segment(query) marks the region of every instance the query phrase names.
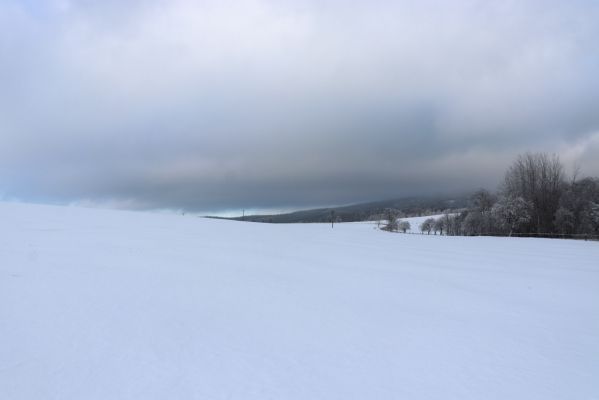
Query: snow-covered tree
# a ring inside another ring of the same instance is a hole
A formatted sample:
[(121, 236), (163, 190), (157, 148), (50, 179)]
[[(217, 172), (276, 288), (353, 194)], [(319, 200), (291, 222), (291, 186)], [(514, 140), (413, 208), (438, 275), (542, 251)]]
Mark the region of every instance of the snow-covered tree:
[(445, 227), (445, 223), (444, 218), (438, 218), (437, 220), (436, 218), (433, 228), (433, 229), (436, 235), (438, 231), (442, 236)]
[(443, 218), (445, 223), (444, 226), (446, 235), (457, 236), (462, 235), (462, 229), (463, 221), (467, 213), (464, 212), (456, 214), (448, 214), (447, 212)]
[(483, 231), (483, 221), (484, 217), (482, 213), (478, 211), (474, 210), (467, 213), (462, 224), (462, 230), (465, 235), (480, 235)]
[(480, 212), (482, 215), (491, 211), (492, 207), (496, 201), (496, 196), (492, 194), (492, 193), (485, 189), (480, 189), (472, 195), (470, 200), (472, 205), (472, 210)]
[(435, 219), (433, 218), (428, 218), (420, 225), (420, 229), (423, 233), (425, 232), (430, 235), (430, 233), (433, 229), (435, 221)]
[(563, 234), (570, 234), (574, 232), (575, 226), (575, 217), (573, 212), (561, 206), (556, 212), (555, 217), (555, 225), (559, 232)]
[(398, 214), (397, 210), (392, 209), (388, 209), (384, 212), (386, 220), (386, 225), (381, 229), (388, 231), (397, 231), (399, 226), (398, 225)]
[(411, 225), (409, 221), (400, 221), (398, 227), (399, 225), (399, 230), (400, 230), (404, 233), (406, 233), (406, 231), (411, 229)]
[(564, 175), (564, 169), (557, 155), (551, 155), (544, 153), (528, 153), (519, 156), (511, 167), (507, 170), (502, 190), (504, 197), (514, 199), (521, 198), (529, 204), (528, 211), (530, 224), (529, 229), (541, 233), (548, 233), (554, 231), (554, 217), (559, 205), (560, 198), (563, 192), (565, 180)]
[(592, 202), (590, 208), (589, 217), (590, 215), (590, 221), (594, 230), (595, 233), (599, 231), (599, 203), (596, 203)]
[(520, 227), (530, 221), (531, 217), (530, 211), (532, 205), (523, 198), (521, 197), (502, 197), (493, 207), (492, 212), (499, 224), (507, 231), (508, 231), (510, 236)]

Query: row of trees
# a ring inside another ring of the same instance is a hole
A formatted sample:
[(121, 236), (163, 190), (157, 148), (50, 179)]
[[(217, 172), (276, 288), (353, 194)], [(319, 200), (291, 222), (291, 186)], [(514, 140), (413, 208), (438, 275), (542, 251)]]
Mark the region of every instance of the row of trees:
[(577, 170), (572, 177), (567, 178), (562, 164), (557, 156), (543, 153), (533, 154), (529, 153), (519, 157), (507, 171), (504, 181), (496, 195), (483, 190), (478, 191), (473, 197), (471, 207), (458, 216), (463, 221), (461, 234), (505, 234), (510, 235), (514, 233), (545, 235), (559, 234), (564, 235), (599, 235), (599, 179), (587, 177), (579, 180)]
[(547, 235), (580, 236), (599, 235), (599, 179), (588, 177), (579, 179), (577, 170), (571, 178), (566, 176), (563, 165), (557, 156), (544, 153), (528, 153), (518, 157), (506, 173), (505, 178), (498, 191), (494, 193), (481, 189), (472, 196), (470, 207), (452, 214), (448, 213), (437, 219), (430, 218), (424, 221), (420, 228), (423, 233), (438, 233), (450, 235)]
[(420, 226), (421, 232), (429, 234), (433, 231), (435, 235), (438, 233), (442, 234), (447, 231), (447, 228), (451, 226), (454, 219), (453, 215), (445, 214), (444, 216), (436, 219), (434, 218), (429, 218), (424, 221)]
[(409, 221), (403, 221), (399, 218), (402, 214), (400, 211), (392, 209), (386, 209), (383, 214), (380, 215), (378, 221), (379, 226), (383, 217), (386, 221), (386, 225), (381, 229), (388, 231), (400, 231), (404, 233), (411, 229), (411, 225)]

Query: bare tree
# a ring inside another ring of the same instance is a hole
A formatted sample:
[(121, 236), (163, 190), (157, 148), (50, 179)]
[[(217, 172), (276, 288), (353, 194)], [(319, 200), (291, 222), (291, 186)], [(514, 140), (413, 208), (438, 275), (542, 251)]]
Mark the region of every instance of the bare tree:
[(398, 214), (397, 210), (391, 209), (390, 208), (385, 210), (386, 225), (382, 228), (381, 229), (388, 231), (397, 231), (398, 229)]
[(551, 156), (545, 153), (527, 153), (518, 157), (506, 174), (503, 186), (503, 196), (512, 199), (522, 198), (529, 207), (528, 213), (530, 217), (528, 223), (530, 231), (543, 232), (552, 232), (554, 228), (554, 215), (558, 208), (561, 194), (564, 188), (564, 169), (559, 159), (556, 155)]
[(472, 204), (472, 208), (477, 211), (484, 214), (490, 212), (492, 207), (496, 201), (496, 196), (492, 194), (492, 193), (485, 189), (478, 189), (472, 196), (470, 200)]
[(436, 235), (438, 231), (442, 236), (443, 234), (445, 226), (445, 222), (443, 217), (440, 218), (436, 219), (434, 225), (433, 229)]
[(427, 232), (430, 236), (430, 233), (433, 229), (435, 223), (435, 219), (433, 218), (427, 218), (420, 226), (421, 233), (422, 232)]
[(468, 212), (462, 212), (455, 214), (448, 214), (447, 212), (443, 218), (445, 227), (446, 235), (457, 236), (463, 234), (462, 228), (463, 222)]
[[(463, 228), (466, 228), (467, 234), (475, 234), (477, 235), (491, 232), (493, 228), (493, 223), (491, 210), (497, 199), (497, 197), (486, 189), (481, 189), (474, 193), (470, 200), (472, 205), (472, 206), (468, 213), (462, 217), (466, 223)], [(467, 217), (468, 221), (466, 222)]]
[(378, 229), (379, 228), (380, 228), (381, 223), (384, 218), (384, 217), (383, 213), (377, 213), (379, 214), (374, 214), (369, 216), (367, 219), (369, 221), (376, 221)]
[(593, 226), (591, 213), (594, 202), (599, 202), (599, 180), (587, 177), (579, 180), (573, 178), (562, 194), (559, 204), (560, 206), (555, 216), (555, 222), (558, 228), (564, 228), (558, 225), (559, 222), (564, 222), (565, 211), (558, 211), (563, 208), (572, 214), (572, 233), (583, 234), (592, 234), (596, 232)]
[(464, 234), (469, 236), (482, 234), (484, 230), (483, 227), (483, 222), (484, 216), (478, 211), (472, 210), (467, 212), (466, 216), (464, 218), (462, 225), (462, 230)]
[(575, 225), (575, 220), (573, 212), (564, 207), (560, 207), (556, 212), (555, 217), (555, 225), (558, 230), (560, 234), (570, 234), (574, 233)]
[(589, 218), (590, 222), (591, 232), (595, 234), (599, 233), (599, 203), (596, 203), (592, 202), (589, 211)]

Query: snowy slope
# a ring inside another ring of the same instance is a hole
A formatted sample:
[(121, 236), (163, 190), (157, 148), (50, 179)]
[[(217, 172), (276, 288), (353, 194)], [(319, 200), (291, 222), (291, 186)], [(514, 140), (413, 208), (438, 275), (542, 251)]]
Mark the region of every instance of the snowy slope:
[[(406, 231), (409, 233), (414, 233), (421, 234), (420, 225), (427, 219), (431, 218), (436, 219), (443, 218), (446, 214), (434, 214), (436, 215), (431, 215), (418, 217), (400, 218), (400, 221), (408, 221), (410, 224), (410, 229)], [(354, 222), (357, 224), (368, 223), (378, 225), (378, 221), (369, 221), (365, 222)], [(380, 225), (381, 227), (386, 224), (386, 220), (381, 220)], [(449, 215), (454, 215), (453, 213)]]
[(539, 239), (447, 237), (391, 234), (375, 230), (372, 224), (338, 224), (274, 225), (203, 219), (186, 216), (11, 204), (0, 205), (0, 399), (516, 399), (599, 399), (599, 243)]
[[(410, 222), (411, 227), (409, 231), (407, 232), (414, 233), (421, 233), (420, 226), (425, 220), (430, 218), (437, 219), (444, 217), (444, 214), (437, 214), (439, 215), (434, 215), (418, 217), (407, 218), (403, 218), (400, 220), (405, 221), (403, 220)], [(449, 215), (453, 215), (455, 214), (451, 214)]]

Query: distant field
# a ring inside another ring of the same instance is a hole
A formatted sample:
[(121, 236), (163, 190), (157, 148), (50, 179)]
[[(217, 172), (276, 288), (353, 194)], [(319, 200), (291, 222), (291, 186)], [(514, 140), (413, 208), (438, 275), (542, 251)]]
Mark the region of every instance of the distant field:
[[(376, 229), (372, 223), (322, 224), (259, 224), (171, 215), (0, 203), (0, 399), (459, 399), (599, 399), (599, 244), (564, 240), (390, 234)], [(423, 218), (409, 219), (417, 232)]]

